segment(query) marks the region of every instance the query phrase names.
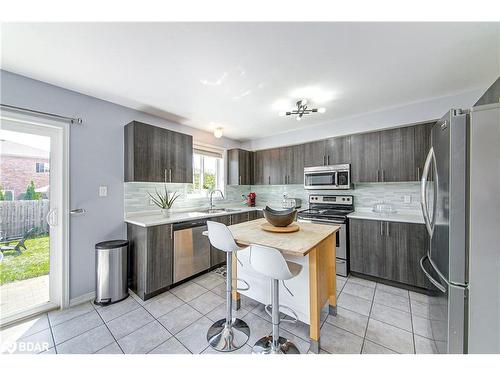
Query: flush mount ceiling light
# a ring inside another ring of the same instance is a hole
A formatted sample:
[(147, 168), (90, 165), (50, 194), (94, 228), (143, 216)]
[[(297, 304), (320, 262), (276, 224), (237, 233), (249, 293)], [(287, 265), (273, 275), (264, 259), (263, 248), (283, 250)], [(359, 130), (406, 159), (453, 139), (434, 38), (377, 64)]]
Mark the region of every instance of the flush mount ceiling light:
[(213, 133), (216, 138), (221, 138), (223, 134), (223, 129), (222, 127), (218, 127), (217, 129), (216, 127)]
[(307, 105), (307, 101), (306, 99), (302, 99), (296, 102), (297, 109), (291, 110), (292, 111), (279, 112), (279, 116), (287, 116), (296, 115), (296, 119), (297, 121), (301, 121), (302, 117), (307, 114), (316, 113), (325, 113), (326, 109), (323, 107), (317, 108), (313, 108), (309, 109)]

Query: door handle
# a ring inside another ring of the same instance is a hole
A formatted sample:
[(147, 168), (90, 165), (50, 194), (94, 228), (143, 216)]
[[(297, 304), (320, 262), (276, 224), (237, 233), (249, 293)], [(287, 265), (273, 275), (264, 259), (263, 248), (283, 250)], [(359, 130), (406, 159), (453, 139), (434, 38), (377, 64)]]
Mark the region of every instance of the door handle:
[(377, 172), (377, 182), (380, 182), (379, 175), (380, 175), (380, 171), (378, 169)]
[(381, 236), (385, 235), (383, 233), (383, 223), (385, 222), (381, 221), (380, 224), (380, 234)]
[(330, 165), (329, 156), (328, 154), (327, 157), (327, 165)]
[(326, 165), (326, 155), (324, 155), (323, 158), (323, 165)]
[(78, 208), (80, 209), (74, 209), (70, 210), (70, 214), (73, 215), (81, 215), (86, 213), (86, 210), (82, 208)]
[(49, 211), (46, 216), (46, 220), (49, 227), (53, 227), (57, 225), (57, 216), (55, 216), (56, 212), (56, 209), (54, 208)]
[(169, 182), (172, 182), (172, 171), (173, 170), (169, 169)]
[(386, 235), (389, 236), (390, 236), (389, 226), (389, 222), (386, 222)]
[(433, 285), (437, 287), (442, 293), (446, 293), (446, 289), (442, 284), (435, 280), (425, 268), (423, 264), (425, 260), (425, 259), (429, 259), (428, 253), (420, 259), (420, 266), (425, 275)]
[(417, 181), (421, 180), (420, 179), (420, 167), (417, 167)]
[(167, 183), (167, 169), (164, 169), (164, 182)]
[(239, 179), (239, 185), (241, 185), (241, 180), (242, 182), (241, 176), (240, 174)]
[(383, 182), (385, 182), (385, 170), (382, 170), (381, 173), (381, 177), (382, 175), (381, 180)]
[[(427, 181), (432, 161), (435, 160), (433, 147), (431, 147), (428, 154), (425, 162), (421, 180), (421, 186), (420, 190), (421, 196), (421, 205), (424, 221), (429, 235), (432, 239), (433, 231), (433, 227), (429, 215), (428, 205), (426, 193)], [(434, 191), (433, 194), (435, 198), (438, 191)], [(435, 203), (432, 211), (435, 212)], [(434, 197), (434, 202), (436, 200)]]
[(268, 176), (268, 183), (270, 186), (271, 183), (270, 176)]

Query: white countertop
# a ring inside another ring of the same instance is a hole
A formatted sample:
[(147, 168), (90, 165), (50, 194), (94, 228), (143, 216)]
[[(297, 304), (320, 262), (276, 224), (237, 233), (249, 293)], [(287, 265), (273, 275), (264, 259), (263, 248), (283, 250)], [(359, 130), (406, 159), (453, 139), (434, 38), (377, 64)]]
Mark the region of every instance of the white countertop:
[(396, 222), (411, 223), (424, 224), (424, 220), (422, 214), (417, 211), (399, 211), (395, 213), (386, 214), (376, 213), (368, 209), (365, 210), (361, 209), (347, 215), (348, 218), (353, 219), (361, 219), (372, 220), (385, 221)]
[[(144, 213), (139, 213), (131, 214), (125, 217), (124, 222), (144, 227), (166, 224), (169, 224), (199, 219), (209, 218), (218, 216), (222, 216), (264, 209), (264, 207), (258, 206), (254, 207), (240, 206), (221, 206), (214, 209), (223, 208), (233, 209), (238, 211), (211, 213), (197, 212), (193, 209), (188, 211), (174, 212), (168, 217), (163, 217), (160, 212)], [(207, 208), (200, 208), (200, 210), (204, 210)]]

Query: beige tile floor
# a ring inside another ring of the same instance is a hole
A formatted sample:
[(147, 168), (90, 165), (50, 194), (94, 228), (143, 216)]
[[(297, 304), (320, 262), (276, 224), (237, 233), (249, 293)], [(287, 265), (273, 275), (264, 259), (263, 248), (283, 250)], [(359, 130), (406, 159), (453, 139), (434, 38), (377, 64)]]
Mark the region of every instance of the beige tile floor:
[(2, 316), (12, 315), (11, 314), (49, 301), (49, 275), (42, 276), (5, 284), (0, 287), (0, 312)]
[[(81, 353), (148, 353), (152, 354), (195, 353), (217, 353), (207, 345), (206, 333), (211, 324), (224, 316), (224, 281), (220, 275), (209, 273), (144, 302), (134, 295), (119, 303), (105, 307), (96, 306), (89, 302), (67, 310), (50, 312), (30, 321), (1, 331), (1, 352), (21, 351), (48, 354)], [(429, 334), (431, 321), (426, 314), (430, 306), (428, 296), (353, 277), (346, 278), (338, 277), (338, 315), (334, 317), (322, 313), (321, 341), (323, 354), (349, 353), (356, 354), (436, 353), (438, 342)], [(270, 333), (271, 329), (270, 317), (263, 311), (263, 305), (243, 296), (241, 309), (235, 314), (250, 326), (251, 336), (246, 345), (234, 353), (243, 354), (251, 352), (251, 345), (261, 337)], [(282, 323), (281, 334), (294, 342), (302, 353), (309, 353), (308, 326), (299, 322), (298, 324)]]

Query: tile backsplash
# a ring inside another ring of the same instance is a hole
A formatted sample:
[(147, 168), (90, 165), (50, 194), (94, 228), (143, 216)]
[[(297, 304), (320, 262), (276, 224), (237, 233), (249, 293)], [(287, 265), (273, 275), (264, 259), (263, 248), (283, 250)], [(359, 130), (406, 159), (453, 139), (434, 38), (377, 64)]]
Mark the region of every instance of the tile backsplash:
[[(355, 184), (353, 189), (349, 190), (319, 190), (313, 191), (304, 189), (302, 185), (265, 185), (251, 186), (251, 189), (244, 193), (251, 191), (255, 192), (257, 196), (257, 205), (267, 205), (280, 207), (284, 194), (291, 198), (298, 198), (302, 199), (302, 207), (306, 206), (308, 202), (308, 198), (310, 194), (320, 194), (353, 195), (356, 209), (371, 209), (375, 203), (384, 202), (388, 202), (393, 204), (396, 210), (415, 211), (420, 211), (420, 184), (417, 182), (409, 182), (407, 183), (361, 183)], [(232, 187), (228, 187), (228, 196), (232, 196)], [(405, 196), (409, 198), (409, 202), (405, 203)], [(237, 189), (240, 196), (241, 194), (241, 189)]]
[[(318, 190), (313, 193), (322, 194), (353, 195), (355, 207), (359, 209), (371, 209), (375, 203), (382, 202), (392, 203), (397, 211), (420, 211), (420, 182), (405, 182), (403, 183), (361, 183), (355, 184), (352, 190)], [(213, 202), (218, 205), (240, 205), (243, 200), (242, 196), (252, 191), (257, 195), (257, 205), (261, 206), (268, 205), (279, 208), (284, 194), (289, 197), (302, 199), (302, 207), (307, 206), (308, 198), (312, 191), (303, 189), (303, 185), (246, 185), (242, 186), (226, 186), (225, 198), (222, 202), (217, 194)], [(165, 184), (159, 183), (144, 183), (130, 182), (124, 184), (124, 200), (125, 216), (135, 212), (158, 211), (158, 207), (150, 203), (148, 192), (154, 193), (155, 188), (162, 192)], [(174, 204), (174, 210), (188, 210), (194, 208), (203, 208), (208, 206), (208, 198), (187, 198), (187, 194), (192, 184), (166, 184), (169, 192), (177, 192), (181, 194)], [(409, 202), (405, 202), (405, 197), (409, 198)]]

